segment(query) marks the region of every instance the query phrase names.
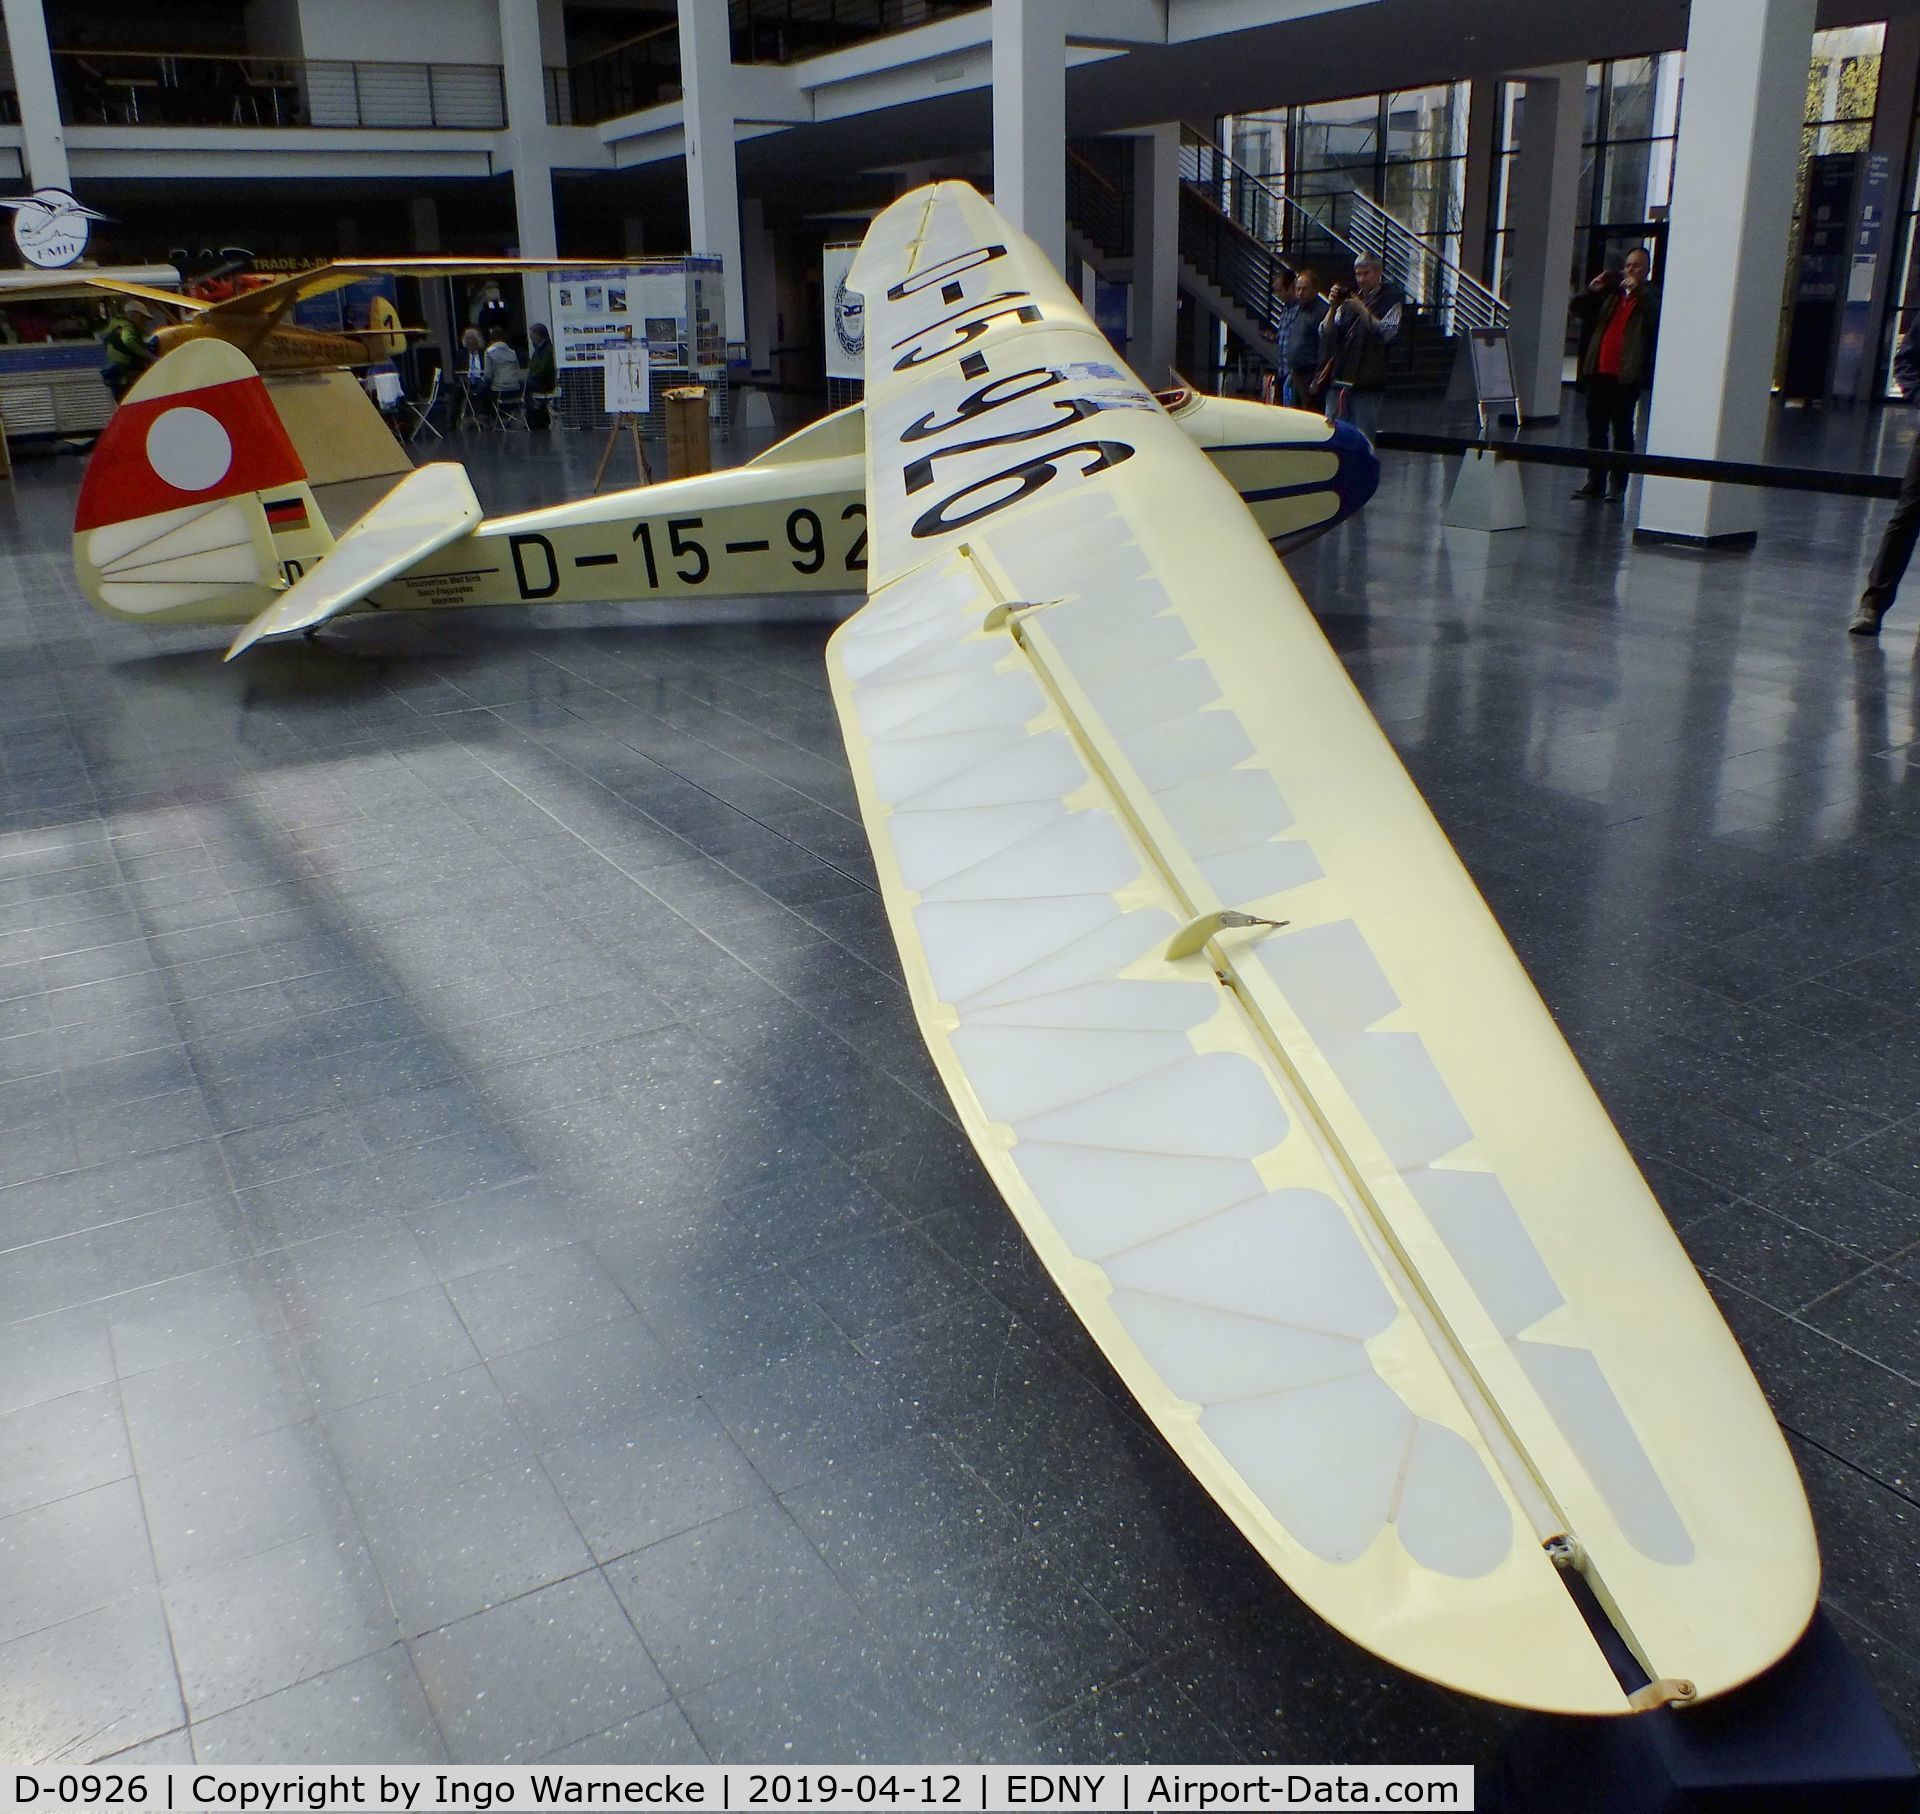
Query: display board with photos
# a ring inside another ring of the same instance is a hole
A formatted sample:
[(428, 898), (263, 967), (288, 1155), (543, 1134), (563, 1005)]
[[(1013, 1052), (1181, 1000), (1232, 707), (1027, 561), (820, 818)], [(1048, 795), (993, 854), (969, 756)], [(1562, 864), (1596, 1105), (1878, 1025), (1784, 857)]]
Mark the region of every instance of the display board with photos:
[(560, 371), (600, 365), (607, 347), (646, 341), (654, 366), (694, 372), (726, 362), (726, 329), (719, 260), (707, 257), (639, 262), (619, 270), (559, 271), (548, 273), (548, 320)]
[(661, 433), (660, 398), (664, 390), (685, 382), (708, 386), (715, 424), (724, 430), (730, 418), (724, 293), (719, 258), (694, 256), (640, 261), (619, 269), (559, 270), (547, 275), (547, 320), (554, 344), (560, 395), (557, 417), (565, 427), (598, 427), (607, 415), (604, 370), (610, 349), (645, 347), (649, 363), (648, 402), (642, 416), (647, 433)]

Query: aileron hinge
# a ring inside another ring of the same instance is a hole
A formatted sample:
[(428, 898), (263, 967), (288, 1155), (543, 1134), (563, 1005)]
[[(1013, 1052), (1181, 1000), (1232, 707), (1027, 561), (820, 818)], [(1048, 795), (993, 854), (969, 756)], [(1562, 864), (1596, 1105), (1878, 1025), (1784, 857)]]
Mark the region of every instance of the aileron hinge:
[(990, 608), (982, 620), (982, 630), (993, 631), (1006, 627), (1017, 614), (1026, 614), (1062, 602), (1057, 599), (1042, 600), (1014, 600), (997, 603)]
[(1215, 935), (1224, 930), (1254, 927), (1273, 928), (1284, 927), (1289, 922), (1262, 918), (1234, 910), (1218, 910), (1201, 915), (1187, 923), (1171, 939), (1164, 953), (1167, 960), (1172, 961), (1191, 956), (1200, 951)]
[(1694, 1701), (1698, 1693), (1695, 1684), (1685, 1678), (1663, 1678), (1651, 1680), (1627, 1696), (1628, 1705), (1634, 1712), (1642, 1712), (1670, 1705), (1684, 1705)]

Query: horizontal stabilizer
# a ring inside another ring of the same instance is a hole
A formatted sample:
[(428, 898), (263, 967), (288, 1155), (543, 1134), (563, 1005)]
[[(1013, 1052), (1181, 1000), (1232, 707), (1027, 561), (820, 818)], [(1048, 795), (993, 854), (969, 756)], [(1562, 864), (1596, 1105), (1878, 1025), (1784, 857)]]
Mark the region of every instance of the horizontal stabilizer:
[(414, 470), (342, 537), (330, 554), (244, 627), (226, 654), (229, 661), (263, 639), (307, 631), (329, 621), (429, 555), (468, 534), (481, 522), (483, 512), (464, 468), (454, 463), (437, 463)]

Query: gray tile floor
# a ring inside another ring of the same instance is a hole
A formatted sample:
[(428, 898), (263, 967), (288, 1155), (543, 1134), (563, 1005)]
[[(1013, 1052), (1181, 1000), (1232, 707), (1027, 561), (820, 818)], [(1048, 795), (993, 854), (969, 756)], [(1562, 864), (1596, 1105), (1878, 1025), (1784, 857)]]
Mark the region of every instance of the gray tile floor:
[[(759, 1759), (1492, 1759), (1509, 1720), (1382, 1668), (1298, 1609), (1166, 1454), (1056, 1300), (955, 1130), (903, 1001), (823, 679), (818, 611), (607, 608), (361, 623), (222, 667), (217, 632), (148, 632), (93, 618), (69, 581), (66, 534), (78, 461), (27, 463), (0, 514), (0, 1755), (39, 1760)], [(1840, 635), (1871, 513), (1775, 496), (1759, 554), (1711, 561), (1630, 548), (1619, 515), (1566, 502), (1565, 474), (1529, 475), (1536, 528), (1492, 542), (1436, 531), (1441, 468), (1399, 458), (1366, 516), (1295, 559), (1296, 576), (1510, 931), (1714, 1286), (1790, 1431), (1824, 1535), (1829, 1603), (1911, 1737), (1920, 1737), (1920, 917), (1920, 676), (1910, 604), (1877, 647)], [(496, 507), (561, 496), (598, 452), (590, 437), (468, 449)]]

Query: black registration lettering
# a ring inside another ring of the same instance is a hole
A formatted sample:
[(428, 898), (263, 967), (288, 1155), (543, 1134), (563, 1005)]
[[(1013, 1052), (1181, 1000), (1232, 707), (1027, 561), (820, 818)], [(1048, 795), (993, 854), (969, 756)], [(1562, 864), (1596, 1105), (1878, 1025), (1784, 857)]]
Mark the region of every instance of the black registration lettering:
[(1007, 248), (1003, 245), (994, 244), (970, 249), (951, 256), (889, 288), (886, 294), (889, 300), (897, 301), (907, 296), (1005, 256)]
[[(551, 542), (541, 534), (516, 534), (508, 538), (511, 558), (520, 595), (524, 599), (552, 597), (557, 591), (559, 584), (558, 571)], [(537, 585), (529, 572), (527, 558), (529, 550), (536, 550), (544, 568), (544, 576)]]
[(673, 519), (667, 523), (669, 550), (675, 556), (692, 556), (694, 563), (691, 571), (684, 565), (674, 570), (684, 582), (691, 585), (703, 583), (711, 572), (711, 562), (703, 545), (684, 532), (702, 528), (703, 518), (697, 517)]
[[(911, 528), (914, 538), (924, 538), (957, 530), (1024, 500), (1052, 481), (1062, 471), (1060, 463), (1077, 454), (1091, 457), (1074, 470), (1084, 478), (1130, 459), (1135, 450), (1129, 443), (1107, 440), (1087, 440), (1046, 452), (962, 487), (922, 513)], [(1012, 485), (1012, 490), (970, 508), (956, 509), (967, 498), (1002, 485)]]
[(817, 574), (825, 564), (826, 554), (820, 517), (811, 509), (801, 508), (793, 511), (787, 519), (786, 534), (790, 546), (798, 557), (791, 562), (795, 570), (804, 575)]

